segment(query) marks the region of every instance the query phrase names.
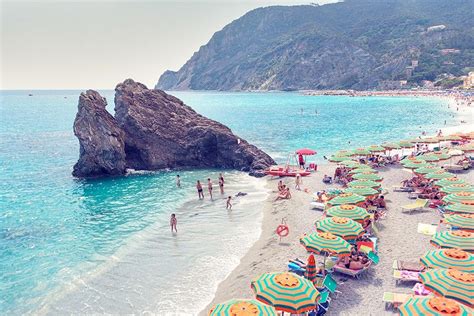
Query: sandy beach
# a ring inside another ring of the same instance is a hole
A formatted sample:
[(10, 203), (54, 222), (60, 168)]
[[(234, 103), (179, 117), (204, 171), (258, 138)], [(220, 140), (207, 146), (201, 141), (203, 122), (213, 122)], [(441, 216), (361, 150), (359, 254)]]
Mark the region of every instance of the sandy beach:
[[(392, 276), (392, 265), (394, 260), (403, 260), (418, 259), (427, 251), (434, 248), (428, 243), (431, 237), (417, 232), (418, 223), (439, 225), (438, 230), (443, 230), (445, 225), (440, 225), (440, 217), (434, 209), (428, 212), (402, 213), (401, 206), (412, 202), (407, 193), (393, 192), (392, 187), (411, 176), (410, 171), (399, 166), (377, 169), (383, 178), (382, 187), (388, 190), (386, 197), (388, 211), (386, 217), (377, 223), (380, 263), (372, 267), (362, 279), (352, 279), (336, 273), (335, 278), (338, 283), (338, 288), (342, 293), (332, 302), (327, 315), (390, 315), (395, 313), (385, 310), (382, 298), (385, 291), (404, 293), (410, 293), (413, 284), (397, 286)], [(318, 171), (303, 179), (303, 187), (309, 192), (292, 190), (291, 200), (275, 201), (278, 179), (268, 179), (267, 186), (273, 193), (265, 203), (261, 237), (242, 259), (239, 265), (218, 287), (215, 298), (201, 314), (205, 316), (212, 305), (233, 298), (253, 298), (250, 282), (252, 278), (266, 272), (279, 271), (287, 271), (287, 264), (289, 259), (299, 258), (306, 261), (308, 254), (298, 241), (302, 234), (315, 231), (314, 222), (323, 216), (321, 211), (311, 210), (312, 192), (339, 186), (333, 184), (327, 185), (322, 182), (324, 174), (333, 175), (337, 164), (330, 163), (318, 166)], [(460, 131), (465, 132), (474, 130), (473, 120), (474, 114), (471, 105), (460, 108), (457, 114), (464, 124), (443, 129), (444, 134)], [(285, 218), (291, 234), (280, 242), (274, 230), (281, 222)], [(456, 175), (470, 182), (474, 182), (474, 170), (468, 171)], [(294, 189), (294, 178), (285, 178), (284, 182)]]

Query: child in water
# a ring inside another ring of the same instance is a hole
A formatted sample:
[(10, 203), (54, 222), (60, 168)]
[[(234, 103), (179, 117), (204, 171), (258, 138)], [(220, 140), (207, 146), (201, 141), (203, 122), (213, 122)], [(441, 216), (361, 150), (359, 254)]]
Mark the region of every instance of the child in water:
[(229, 196), (228, 196), (226, 205), (226, 209), (230, 210), (232, 209), (231, 198), (233, 197)]
[(170, 223), (171, 228), (171, 232), (175, 231), (177, 234), (177, 220), (175, 214), (173, 214), (175, 213), (171, 214)]

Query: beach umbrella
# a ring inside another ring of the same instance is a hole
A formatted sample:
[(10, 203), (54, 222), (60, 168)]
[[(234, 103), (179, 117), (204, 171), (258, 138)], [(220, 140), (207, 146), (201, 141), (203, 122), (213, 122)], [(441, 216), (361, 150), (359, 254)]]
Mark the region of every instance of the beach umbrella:
[(306, 269), (304, 274), (306, 279), (307, 279), (314, 283), (315, 280), (317, 275), (317, 271), (316, 262), (313, 254), (311, 254), (308, 258), (308, 263), (307, 261)]
[(370, 152), (384, 152), (385, 150), (385, 148), (381, 146), (376, 145), (372, 145), (367, 148), (367, 150)]
[(371, 180), (355, 180), (348, 183), (348, 187), (361, 186), (365, 186), (373, 188), (377, 188), (381, 186), (380, 182), (376, 182)]
[(436, 137), (429, 137), (431, 138), (427, 138), (417, 139), (418, 144), (419, 143), (427, 143), (425, 144), (434, 143), (438, 143), (440, 140)]
[(361, 224), (351, 219), (343, 217), (330, 217), (325, 219), (321, 220), (315, 222), (316, 230), (319, 232), (327, 232), (331, 233), (336, 236), (340, 237), (346, 240), (354, 240), (363, 234), (364, 234), (364, 230)]
[(327, 203), (328, 204), (332, 206), (346, 204), (355, 204), (360, 203), (365, 201), (365, 197), (356, 194), (350, 193), (342, 193), (329, 200)]
[[(455, 214), (453, 215), (445, 216), (444, 221), (447, 225), (448, 224), (453, 227), (472, 232), (474, 231), (474, 214)], [(474, 266), (474, 261), (473, 264)]]
[(415, 144), (409, 141), (401, 141), (397, 144), (402, 148), (412, 148), (416, 145)]
[(435, 172), (426, 174), (423, 176), (427, 179), (441, 179), (453, 177), (451, 176), (453, 175), (445, 171), (437, 171)]
[(444, 169), (440, 167), (433, 165), (430, 164), (429, 166), (428, 164), (424, 166), (416, 169), (415, 168), (414, 172), (420, 174), (426, 174), (439, 171), (444, 171)]
[(458, 135), (454, 134), (452, 135), (450, 135), (442, 136), (439, 137), (437, 138), (443, 141), (457, 141), (462, 140), (462, 137)]
[(456, 177), (449, 177), (451, 178), (447, 178), (436, 181), (435, 184), (437, 186), (443, 187), (444, 186), (449, 186), (455, 184), (462, 184), (466, 183), (466, 181), (462, 179), (460, 179)]
[(474, 186), (471, 185), (466, 183), (461, 183), (463, 184), (453, 184), (448, 186), (444, 186), (440, 188), (440, 191), (448, 194), (460, 192), (474, 192)]
[(352, 151), (352, 155), (359, 156), (364, 156), (369, 155), (372, 153), (368, 150), (370, 149), (362, 148), (357, 148), (353, 150)]
[(470, 252), (474, 252), (474, 233), (469, 232), (461, 230), (456, 230), (454, 231), (448, 231), (435, 233), (431, 240), (431, 244), (439, 248), (459, 248), (466, 251)]
[(432, 162), (439, 161), (440, 159), (439, 157), (433, 154), (424, 154), (426, 155), (421, 155), (416, 157), (420, 160), (423, 160), (427, 162)]
[(455, 148), (461, 150), (464, 152), (473, 152), (474, 150), (474, 143), (469, 143)]
[(359, 168), (362, 164), (358, 162), (351, 160), (345, 160), (340, 163), (348, 168)]
[(471, 132), (466, 133), (462, 133), (460, 136), (464, 139), (474, 139), (474, 131)]
[(323, 254), (341, 256), (350, 255), (351, 250), (352, 246), (346, 241), (342, 238), (335, 235), (331, 233), (323, 232), (313, 233), (304, 236), (300, 238), (300, 242), (305, 248), (308, 252), (312, 252), (316, 254)]
[(254, 315), (256, 316), (260, 315), (265, 316), (277, 316), (277, 313), (274, 307), (260, 302), (255, 300), (247, 299), (231, 299), (231, 300), (221, 303), (214, 305), (209, 312), (207, 316), (250, 316)]
[(372, 196), (380, 194), (381, 193), (377, 190), (373, 188), (365, 186), (353, 186), (344, 190), (344, 192), (357, 194), (363, 196)]
[(336, 217), (342, 217), (349, 218), (357, 222), (362, 223), (367, 219), (370, 218), (370, 214), (364, 208), (353, 205), (347, 204), (342, 205), (334, 206), (326, 210), (326, 216), (331, 217), (335, 216)]
[(267, 273), (263, 274), (251, 281), (251, 287), (259, 301), (272, 306), (277, 310), (294, 314), (301, 314), (315, 309), (320, 295), (312, 282), (293, 273), (287, 272), (277, 272), (275, 273)]
[(400, 163), (404, 166), (403, 167), (410, 169), (416, 169), (427, 165), (427, 162), (422, 160), (409, 159), (405, 159)]
[(349, 171), (349, 174), (366, 173), (374, 173), (378, 172), (370, 167), (358, 167), (355, 169), (353, 169)]
[(352, 176), (352, 178), (359, 180), (367, 180), (376, 181), (380, 181), (384, 178), (382, 176), (369, 172), (365, 172), (363, 173), (359, 173)]
[(445, 210), (450, 211), (448, 212), (461, 213), (474, 214), (474, 205), (465, 204), (461, 203), (449, 203), (445, 208)]
[(301, 155), (315, 155), (316, 153), (316, 151), (306, 148), (302, 148), (304, 149), (298, 149), (296, 152), (296, 154)]
[(349, 157), (345, 156), (337, 156), (333, 155), (329, 157), (328, 160), (332, 162), (341, 162), (348, 161)]
[(384, 144), (380, 145), (386, 149), (390, 150), (394, 149), (398, 149), (402, 148), (399, 144), (395, 143), (382, 143)]
[(333, 155), (338, 156), (350, 156), (354, 153), (352, 151), (348, 150), (340, 150), (338, 151)]
[(469, 204), (474, 203), (474, 193), (472, 192), (466, 192), (462, 191), (464, 192), (459, 192), (450, 194), (446, 196), (443, 198), (443, 202), (448, 203), (460, 203)]
[(472, 295), (474, 292), (474, 274), (453, 269), (434, 269), (424, 272), (419, 275), (420, 280), (427, 289), (435, 294), (435, 295), (449, 298), (466, 305), (472, 307), (474, 306), (474, 300)]
[(433, 156), (438, 158), (438, 160), (446, 160), (451, 158), (451, 155), (447, 152), (435, 152), (432, 154)]
[(449, 249), (441, 249), (429, 251), (424, 255), (420, 259), (421, 263), (428, 268), (455, 268), (461, 271), (469, 272), (470, 273), (474, 273), (474, 255), (460, 249), (453, 248)]
[(425, 297), (411, 297), (404, 303), (398, 307), (400, 316), (417, 316), (421, 315), (426, 316), (467, 316), (472, 315), (472, 310), (469, 308), (453, 300), (447, 298), (441, 297), (434, 297), (429, 296)]
[(448, 151), (448, 154), (451, 156), (460, 156), (464, 154), (465, 153), (461, 150), (457, 149), (452, 149)]

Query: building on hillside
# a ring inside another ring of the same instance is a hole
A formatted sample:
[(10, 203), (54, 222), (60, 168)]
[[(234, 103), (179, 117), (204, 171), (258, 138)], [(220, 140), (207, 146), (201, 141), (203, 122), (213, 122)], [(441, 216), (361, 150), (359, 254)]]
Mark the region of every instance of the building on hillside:
[(427, 30), (428, 32), (437, 31), (441, 31), (445, 29), (447, 27), (444, 25), (436, 25), (434, 26), (428, 27)]
[(474, 72), (469, 72), (468, 75), (463, 77), (463, 88), (467, 89), (471, 89), (474, 88)]
[(450, 49), (441, 49), (440, 52), (442, 55), (454, 54), (456, 54), (460, 53), (460, 50), (458, 49), (448, 48)]
[(412, 74), (413, 76), (414, 67), (410, 66), (409, 66), (405, 68), (405, 72), (407, 79), (411, 78)]
[(411, 62), (411, 66), (414, 68), (418, 67), (419, 63), (418, 60), (412, 60)]

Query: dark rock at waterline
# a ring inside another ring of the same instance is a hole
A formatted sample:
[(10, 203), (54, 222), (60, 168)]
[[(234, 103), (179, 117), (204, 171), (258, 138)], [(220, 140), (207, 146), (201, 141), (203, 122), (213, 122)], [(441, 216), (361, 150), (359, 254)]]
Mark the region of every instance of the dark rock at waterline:
[(157, 170), (167, 168), (176, 168), (193, 167), (197, 168), (210, 167), (233, 169), (249, 172), (252, 176), (263, 176), (265, 168), (275, 163), (272, 158), (259, 149), (233, 134), (231, 130), (222, 124), (204, 117), (178, 99), (160, 90), (153, 90), (140, 83), (128, 79), (116, 86), (115, 105), (115, 118), (105, 110), (106, 102), (97, 92), (90, 90), (80, 96), (79, 109), (74, 126), (74, 131), (80, 142), (80, 159), (74, 167), (73, 175), (79, 177), (91, 177), (121, 175), (125, 173), (126, 168), (145, 170)]
[(80, 146), (80, 156), (78, 162), (74, 165), (73, 176), (88, 178), (106, 176), (113, 176), (125, 174), (126, 166), (126, 162), (124, 138), (124, 133), (120, 128), (114, 118), (106, 109), (107, 101), (97, 91), (89, 90), (79, 96), (78, 112), (75, 119), (74, 126), (74, 133), (79, 140)]

